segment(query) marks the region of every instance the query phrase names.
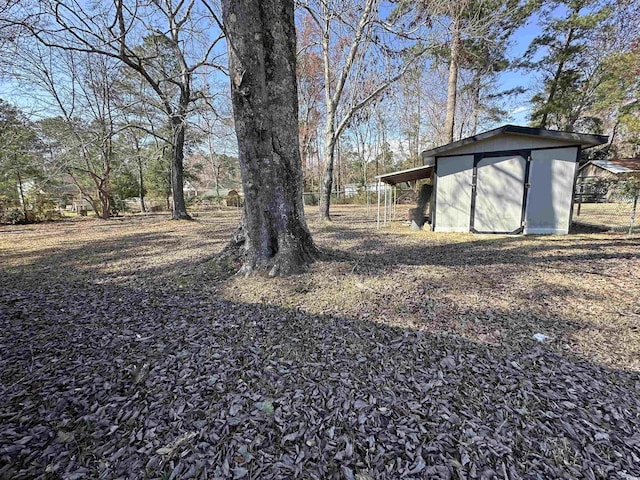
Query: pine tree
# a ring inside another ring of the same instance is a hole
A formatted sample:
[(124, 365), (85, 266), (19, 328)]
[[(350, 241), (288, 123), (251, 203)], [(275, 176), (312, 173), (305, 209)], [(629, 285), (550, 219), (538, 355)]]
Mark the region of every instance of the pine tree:
[[(521, 65), (534, 72), (542, 72), (542, 90), (536, 93), (532, 98), (533, 107), (531, 115), (531, 124), (540, 128), (554, 128), (562, 130), (573, 131), (586, 109), (592, 95), (594, 86), (599, 81), (597, 60), (589, 53), (598, 28), (612, 13), (611, 7), (596, 0), (566, 0), (545, 5), (540, 14), (542, 33), (533, 40), (524, 56), (524, 61)], [(557, 17), (558, 11), (564, 11), (564, 15)]]

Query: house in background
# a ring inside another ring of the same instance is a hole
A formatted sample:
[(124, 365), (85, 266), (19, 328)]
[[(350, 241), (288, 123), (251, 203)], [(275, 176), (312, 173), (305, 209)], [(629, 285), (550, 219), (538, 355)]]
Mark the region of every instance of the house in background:
[(186, 180), (185, 179), (183, 186), (183, 192), (185, 199), (190, 199), (188, 198), (196, 197), (198, 194), (198, 189), (190, 182)]
[(433, 191), (431, 198), (431, 223), (433, 231), (442, 232), (552, 234), (567, 234), (571, 223), (573, 196), (581, 149), (606, 144), (607, 136), (574, 133), (508, 125), (423, 152), (423, 167), (378, 176), (380, 181), (390, 185), (432, 177)]
[(623, 175), (635, 172), (640, 172), (640, 158), (625, 158), (627, 159), (593, 160), (588, 162), (580, 167), (578, 175), (578, 182), (576, 190), (576, 200), (580, 203), (599, 203), (612, 201), (616, 196), (617, 191), (615, 184)]
[(626, 158), (622, 159), (600, 160), (591, 160), (579, 168), (579, 178), (592, 178), (613, 179), (618, 178), (620, 174), (636, 172), (640, 172), (640, 158)]

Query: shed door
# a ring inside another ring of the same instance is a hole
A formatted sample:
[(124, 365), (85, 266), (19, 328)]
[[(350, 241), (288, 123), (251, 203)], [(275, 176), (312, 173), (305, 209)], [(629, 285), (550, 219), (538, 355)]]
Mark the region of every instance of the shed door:
[(515, 233), (521, 229), (527, 160), (521, 155), (510, 155), (512, 156), (490, 157), (478, 158), (476, 162), (474, 198), (471, 215), (471, 230), (480, 233)]

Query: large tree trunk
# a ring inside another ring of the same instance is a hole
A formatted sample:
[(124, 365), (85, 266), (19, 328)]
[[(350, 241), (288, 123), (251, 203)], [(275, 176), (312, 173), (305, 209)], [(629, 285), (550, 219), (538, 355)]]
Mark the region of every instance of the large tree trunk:
[(450, 51), (449, 76), (448, 80), (445, 125), (445, 139), (446, 143), (451, 143), (454, 139), (454, 131), (455, 115), (457, 95), (457, 83), (460, 53), (461, 47), (460, 20), (457, 14), (452, 20), (452, 35)]
[(186, 204), (184, 196), (184, 171), (183, 167), (185, 135), (185, 124), (182, 116), (174, 116), (171, 120), (173, 135), (173, 152), (172, 157), (171, 180), (173, 203), (172, 219), (177, 220), (192, 220), (186, 210)]
[(111, 196), (108, 188), (110, 179), (108, 168), (103, 178), (97, 184), (97, 190), (98, 196), (101, 206), (101, 213), (100, 217), (104, 220), (108, 220), (111, 215)]
[(99, 195), (101, 204), (101, 213), (100, 217), (104, 220), (108, 220), (110, 217), (111, 203), (110, 199), (108, 195), (101, 192)]
[(318, 254), (305, 221), (303, 206), (303, 184), (298, 132), (298, 109), (296, 75), (296, 37), (294, 19), (294, 5), (292, 0), (222, 0), (223, 14), (228, 44), (232, 99), (243, 187), (245, 193), (243, 231), (245, 259), (240, 273), (248, 274), (256, 270), (267, 270), (271, 276), (304, 272)]

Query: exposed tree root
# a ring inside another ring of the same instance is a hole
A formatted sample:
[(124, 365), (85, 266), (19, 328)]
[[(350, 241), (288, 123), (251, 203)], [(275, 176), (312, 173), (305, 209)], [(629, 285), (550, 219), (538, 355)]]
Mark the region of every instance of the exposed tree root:
[(172, 220), (185, 220), (190, 221), (194, 219), (186, 212), (173, 212), (172, 215)]
[(295, 275), (307, 272), (311, 264), (321, 257), (321, 252), (314, 244), (308, 231), (304, 233), (298, 238), (290, 234), (283, 234), (278, 240), (278, 250), (272, 257), (262, 257), (248, 247), (246, 224), (243, 217), (238, 228), (223, 250), (215, 257), (218, 263), (227, 265), (234, 264), (241, 265), (236, 275), (246, 276), (262, 272), (267, 273), (270, 277)]

